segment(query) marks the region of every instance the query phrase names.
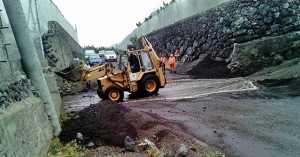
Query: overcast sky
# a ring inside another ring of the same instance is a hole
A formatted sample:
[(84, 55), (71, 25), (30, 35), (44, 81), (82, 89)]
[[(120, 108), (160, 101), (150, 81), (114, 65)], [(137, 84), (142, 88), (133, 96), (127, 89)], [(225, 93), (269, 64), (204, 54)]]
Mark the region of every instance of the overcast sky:
[(145, 17), (147, 17), (155, 10), (161, 6), (163, 6), (163, 2), (168, 3), (171, 1), (169, 0), (52, 0), (57, 6), (60, 10), (66, 19), (67, 19), (74, 27), (76, 23), (78, 34), (79, 42), (80, 46), (93, 45), (97, 47), (101, 46), (108, 47), (116, 44), (120, 42), (137, 27), (136, 24), (138, 22), (143, 22)]

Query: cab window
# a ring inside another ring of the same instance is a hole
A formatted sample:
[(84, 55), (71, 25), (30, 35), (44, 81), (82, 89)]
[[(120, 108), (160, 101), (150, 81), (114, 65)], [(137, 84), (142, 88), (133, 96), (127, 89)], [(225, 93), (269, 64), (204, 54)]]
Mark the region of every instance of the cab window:
[(149, 70), (153, 69), (153, 65), (150, 58), (149, 54), (146, 52), (141, 52), (140, 54), (140, 58), (142, 66), (145, 70)]

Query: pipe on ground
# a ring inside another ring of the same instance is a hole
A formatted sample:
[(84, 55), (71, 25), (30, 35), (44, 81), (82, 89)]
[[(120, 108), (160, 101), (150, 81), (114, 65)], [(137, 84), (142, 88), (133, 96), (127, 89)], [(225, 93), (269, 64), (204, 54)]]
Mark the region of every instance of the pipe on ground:
[(48, 86), (47, 85), (45, 77), (43, 73), (40, 61), (32, 39), (30, 35), (28, 24), (25, 17), (20, 0), (2, 0), (7, 13), (9, 21), (19, 49), (22, 60), (22, 64), (26, 73), (34, 86), (39, 89), (39, 91), (41, 98), (44, 103), (45, 109), (52, 126), (53, 130), (53, 135), (58, 136), (61, 131), (61, 127), (58, 118), (53, 101), (52, 101)]

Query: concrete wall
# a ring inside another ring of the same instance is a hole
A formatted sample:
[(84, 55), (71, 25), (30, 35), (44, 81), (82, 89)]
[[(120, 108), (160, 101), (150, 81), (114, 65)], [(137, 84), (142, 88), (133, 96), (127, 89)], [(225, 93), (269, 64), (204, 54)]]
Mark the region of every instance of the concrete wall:
[(153, 17), (149, 20), (141, 25), (141, 26), (137, 28), (136, 33), (137, 36), (145, 35), (150, 33), (163, 27), (173, 24), (178, 21), (202, 12), (217, 6), (218, 5), (228, 1), (230, 0), (177, 0), (176, 2), (171, 5), (170, 5), (160, 12), (160, 13)]
[(7, 109), (0, 114), (0, 157), (20, 157), (22, 156), (27, 157), (39, 157), (46, 154), (49, 148), (50, 142), (52, 138), (52, 129), (46, 113), (45, 114), (43, 103), (39, 98), (32, 95), (16, 103), (12, 106), (7, 107)]
[(62, 105), (61, 107), (62, 102), (59, 90), (58, 83), (56, 80), (56, 74), (54, 74), (53, 70), (48, 64), (48, 63), (47, 59), (42, 59), (41, 62), (43, 69), (43, 73), (44, 73), (48, 88), (51, 95), (52, 100), (55, 105), (55, 109), (57, 114), (58, 114), (59, 116), (62, 111)]
[(118, 46), (118, 47), (122, 49), (126, 49), (127, 44), (130, 44), (130, 37), (137, 35), (137, 36), (146, 35), (154, 31), (175, 23), (181, 20), (194, 15), (202, 12), (217, 6), (225, 2), (230, 1), (228, 0), (176, 0), (176, 2), (171, 4), (158, 14), (156, 15), (136, 29), (123, 40)]
[[(46, 155), (53, 135), (50, 120), (45, 111), (44, 104), (39, 96), (39, 92), (31, 84), (23, 70), (20, 54), (10, 25), (2, 1), (0, 1), (0, 26), (5, 27), (0, 30), (0, 156), (23, 156), (38, 157)], [(49, 90), (58, 116), (60, 115), (61, 107), (61, 99), (57, 84), (55, 75), (51, 67), (49, 67), (48, 62), (44, 57), (42, 35), (49, 32), (56, 32), (59, 37), (56, 45), (62, 45), (63, 49), (59, 52), (62, 54), (66, 53), (67, 55), (64, 60), (73, 58), (73, 54), (83, 53), (82, 48), (78, 45), (77, 32), (66, 20), (51, 0), (21, 0), (23, 8), (30, 31), (31, 36), (40, 59)], [(48, 21), (57, 21), (54, 27), (48, 27)]]
[[(21, 0), (23, 8), (31, 33), (32, 39), (34, 40), (35, 46), (40, 57), (40, 59), (44, 57), (42, 44), (41, 35), (48, 32), (48, 21), (57, 21), (70, 36), (78, 43), (78, 37), (76, 31), (70, 23), (66, 20), (57, 7), (51, 0)], [(2, 30), (4, 37), (5, 43), (11, 45), (6, 46), (7, 50), (8, 60), (11, 61), (20, 60), (20, 55), (17, 47), (16, 42), (12, 33), (5, 9), (2, 1), (0, 1), (1, 17), (1, 21), (3, 26), (8, 28)]]
[(0, 85), (0, 156), (6, 157), (15, 156), (22, 156), (39, 157), (47, 152), (52, 135), (52, 128), (49, 120), (45, 111), (43, 103), (39, 96), (38, 90), (32, 86), (31, 81), (27, 78), (25, 74), (21, 72), (15, 72), (12, 76), (8, 78), (2, 78)]
[[(51, 30), (51, 32), (44, 34), (42, 38), (43, 42), (43, 46), (45, 54), (45, 58), (47, 59), (49, 64), (52, 68), (55, 71), (59, 71), (69, 66), (70, 61), (74, 59), (75, 58), (79, 58), (84, 56), (84, 51), (82, 47), (55, 21), (51, 21), (47, 24), (49, 25), (49, 30)], [(63, 83), (63, 81), (60, 77), (56, 77), (58, 87), (62, 87)]]
[(84, 55), (84, 51), (82, 47), (68, 34), (58, 22), (54, 21), (49, 21), (48, 24), (49, 29), (49, 33), (45, 33), (42, 38), (43, 42), (43, 45), (46, 58), (50, 63), (50, 64), (52, 68), (53, 66), (54, 70), (61, 70), (69, 66), (70, 61), (75, 57), (77, 58), (85, 56)]

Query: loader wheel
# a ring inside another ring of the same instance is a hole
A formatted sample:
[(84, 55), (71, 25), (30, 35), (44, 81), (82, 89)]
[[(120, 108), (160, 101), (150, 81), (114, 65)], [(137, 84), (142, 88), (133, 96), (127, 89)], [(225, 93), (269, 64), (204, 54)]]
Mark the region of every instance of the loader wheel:
[(107, 98), (108, 99), (114, 101), (122, 101), (124, 97), (124, 93), (122, 89), (118, 86), (114, 85), (106, 89), (105, 95)]
[(97, 89), (97, 93), (99, 97), (103, 100), (107, 100), (108, 99), (103, 92), (102, 92), (98, 90)]
[(154, 94), (158, 92), (159, 88), (158, 82), (156, 77), (152, 75), (148, 75), (144, 77), (139, 84), (139, 87), (142, 93), (146, 95), (150, 95)]

